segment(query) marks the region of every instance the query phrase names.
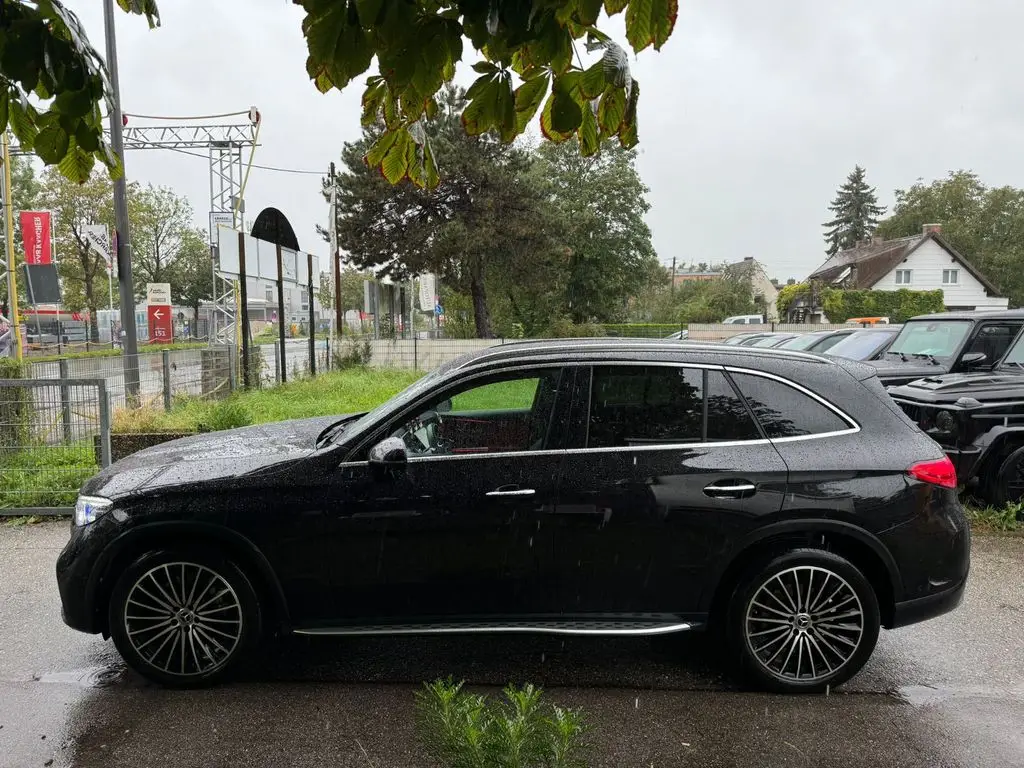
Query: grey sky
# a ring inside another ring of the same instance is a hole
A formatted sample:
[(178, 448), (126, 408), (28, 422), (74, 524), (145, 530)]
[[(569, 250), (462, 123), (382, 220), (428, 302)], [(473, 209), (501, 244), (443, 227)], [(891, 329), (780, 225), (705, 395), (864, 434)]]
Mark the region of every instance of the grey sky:
[[(640, 109), (640, 172), (651, 190), (649, 221), (661, 260), (717, 262), (755, 256), (778, 278), (803, 277), (823, 260), (822, 223), (835, 190), (856, 163), (865, 166), (882, 204), (891, 205), (894, 189), (959, 168), (972, 168), (989, 184), (1024, 186), (1024, 155), (1018, 149), (1024, 121), (1024, 102), (1017, 58), (1024, 8), (1017, 0), (829, 0), (682, 0), (676, 31), (662, 52), (644, 51), (631, 65), (643, 88)], [(163, 27), (150, 32), (142, 19), (117, 13), (123, 105), (126, 112), (165, 115), (196, 115), (234, 111), (256, 104), (265, 118), (255, 163), (319, 171), (338, 158), (342, 142), (358, 137), (360, 82), (340, 94), (319, 95), (305, 74), (306, 45), (300, 30), (302, 11), (288, 0), (162, 0)], [(327, 218), (317, 178), (253, 170), (246, 196), (249, 214), (275, 204), (293, 221), (303, 249), (326, 253), (313, 228)], [(170, 186), (191, 198), (200, 225), (205, 224), (210, 189), (205, 161), (167, 152), (132, 152), (126, 157), (129, 178)], [(102, 50), (102, 17), (98, 0), (71, 1), (95, 44)], [(624, 43), (619, 17), (606, 26)]]

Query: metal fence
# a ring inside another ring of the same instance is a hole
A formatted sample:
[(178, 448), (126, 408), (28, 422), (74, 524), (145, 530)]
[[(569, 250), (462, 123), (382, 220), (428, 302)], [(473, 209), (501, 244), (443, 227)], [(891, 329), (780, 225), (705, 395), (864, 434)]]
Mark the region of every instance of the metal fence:
[(79, 486), (101, 467), (110, 464), (111, 415), (105, 380), (69, 379), (58, 380), (22, 379), (0, 379), (0, 514), (39, 514), (68, 513), (73, 505)]

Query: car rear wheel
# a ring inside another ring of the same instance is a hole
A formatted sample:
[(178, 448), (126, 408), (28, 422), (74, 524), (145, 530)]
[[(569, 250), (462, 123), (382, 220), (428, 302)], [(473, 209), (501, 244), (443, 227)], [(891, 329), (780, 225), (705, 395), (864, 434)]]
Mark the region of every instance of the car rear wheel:
[(233, 563), (215, 555), (179, 552), (149, 553), (133, 563), (119, 578), (113, 591), (108, 610), (110, 634), (125, 661), (140, 674), (165, 686), (186, 688), (210, 685), (223, 680), (256, 643), (260, 633), (260, 615), (257, 596), (245, 574)]
[(810, 548), (791, 551), (753, 569), (740, 580), (729, 607), (727, 630), (731, 647), (752, 679), (761, 687), (780, 692), (806, 693), (822, 691), (845, 682), (860, 670), (873, 651), (880, 627), (880, 614), (874, 590), (860, 570), (847, 560), (832, 553)]
[(1024, 496), (1024, 447), (1019, 447), (1011, 453), (1000, 465), (991, 481), (989, 491), (986, 495), (993, 505), (1001, 507), (1009, 503), (1019, 502)]

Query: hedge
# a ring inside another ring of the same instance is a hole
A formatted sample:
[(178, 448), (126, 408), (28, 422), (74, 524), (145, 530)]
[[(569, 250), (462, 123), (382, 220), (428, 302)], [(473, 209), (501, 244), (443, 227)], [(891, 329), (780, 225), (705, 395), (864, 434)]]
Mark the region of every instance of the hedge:
[(676, 323), (621, 323), (619, 324), (602, 324), (605, 334), (612, 337), (659, 338), (663, 338), (686, 328), (684, 324)]
[(943, 290), (925, 291), (915, 291), (904, 289), (892, 291), (826, 289), (822, 290), (822, 304), (825, 314), (831, 323), (843, 323), (851, 317), (888, 317), (892, 323), (902, 323), (914, 316), (945, 311)]

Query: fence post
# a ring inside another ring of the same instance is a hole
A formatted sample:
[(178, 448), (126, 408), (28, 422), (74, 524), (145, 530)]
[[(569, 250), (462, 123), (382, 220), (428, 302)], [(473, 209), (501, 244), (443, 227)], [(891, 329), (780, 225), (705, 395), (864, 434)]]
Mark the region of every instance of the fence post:
[(418, 370), (418, 348), (417, 335), (414, 329), (413, 331), (413, 370)]
[(100, 426), (100, 462), (103, 469), (111, 464), (111, 417), (105, 379), (97, 379)]
[[(60, 391), (64, 443), (70, 444), (72, 440), (72, 430), (70, 400), (70, 392), (68, 387), (62, 384)], [(60, 359), (58, 364), (59, 366), (59, 377), (62, 382), (70, 378), (67, 359)]]
[(171, 411), (171, 387), (170, 364), (170, 351), (165, 349), (162, 353), (163, 396), (165, 411)]
[(281, 357), (277, 340), (273, 345), (273, 356), (275, 375), (275, 383), (281, 383), (282, 379), (282, 374)]
[(237, 353), (235, 345), (230, 345), (227, 347), (228, 369), (229, 391), (233, 393), (237, 387), (236, 364), (236, 357)]

